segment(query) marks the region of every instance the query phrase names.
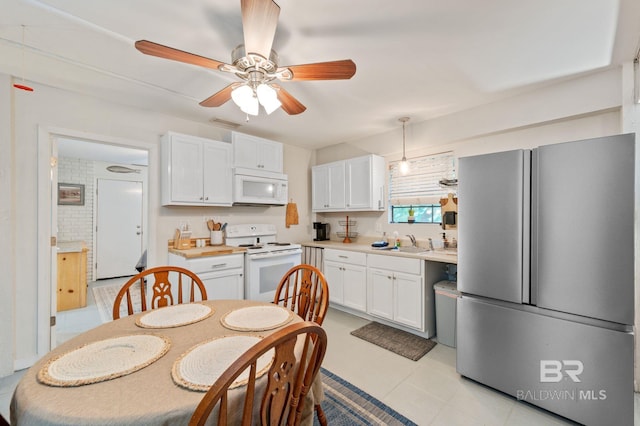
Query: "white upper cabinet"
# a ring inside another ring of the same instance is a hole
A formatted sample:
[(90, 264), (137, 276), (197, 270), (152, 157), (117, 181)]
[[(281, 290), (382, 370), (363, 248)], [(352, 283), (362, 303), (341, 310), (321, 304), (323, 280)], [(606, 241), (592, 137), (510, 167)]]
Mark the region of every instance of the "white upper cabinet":
[(283, 144), (281, 143), (261, 138), (236, 132), (232, 132), (232, 138), (234, 161), (234, 167), (239, 168), (253, 169), (262, 171), (278, 173), (283, 173)]
[(162, 205), (232, 206), (232, 149), (231, 144), (198, 137), (169, 132), (161, 138), (161, 191)]
[(385, 207), (384, 199), (385, 161), (383, 157), (371, 154), (366, 156), (319, 165), (312, 168), (312, 211), (382, 211)]
[(336, 162), (314, 167), (312, 169), (312, 211), (345, 210), (346, 202), (345, 167), (345, 162)]

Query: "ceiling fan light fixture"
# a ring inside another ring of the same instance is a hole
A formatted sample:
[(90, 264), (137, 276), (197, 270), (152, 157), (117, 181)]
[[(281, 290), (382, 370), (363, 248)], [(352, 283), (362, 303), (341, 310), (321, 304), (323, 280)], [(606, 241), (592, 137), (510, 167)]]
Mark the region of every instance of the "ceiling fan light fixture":
[(272, 112), (281, 107), (281, 103), (278, 99), (276, 90), (272, 87), (267, 84), (259, 84), (256, 90), (257, 97), (260, 103), (264, 108), (269, 116)]
[(258, 100), (255, 95), (253, 90), (250, 86), (246, 85), (242, 85), (232, 90), (231, 96), (234, 102), (244, 113), (252, 115), (258, 115), (259, 111), (259, 105)]

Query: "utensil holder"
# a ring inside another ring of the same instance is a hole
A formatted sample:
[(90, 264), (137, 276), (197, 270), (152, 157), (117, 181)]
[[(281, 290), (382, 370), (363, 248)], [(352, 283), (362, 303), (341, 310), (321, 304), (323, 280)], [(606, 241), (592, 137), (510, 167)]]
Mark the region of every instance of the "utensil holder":
[(213, 245), (222, 245), (223, 243), (223, 231), (210, 231), (210, 244)]

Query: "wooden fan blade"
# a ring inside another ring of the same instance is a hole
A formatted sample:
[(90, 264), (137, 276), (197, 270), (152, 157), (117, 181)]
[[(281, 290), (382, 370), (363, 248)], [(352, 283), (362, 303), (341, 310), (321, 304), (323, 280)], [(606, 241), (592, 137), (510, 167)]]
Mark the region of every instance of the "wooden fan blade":
[(236, 88), (240, 83), (232, 83), (208, 98), (199, 103), (204, 107), (218, 107), (222, 105), (231, 99), (231, 94), (232, 90)]
[(280, 86), (276, 84), (270, 84), (277, 92), (277, 96), (282, 105), (281, 109), (282, 108), (287, 114), (292, 115), (300, 114), (306, 110), (306, 107), (301, 103), (294, 97)]
[(267, 59), (269, 59), (274, 38), (279, 16), (280, 8), (273, 0), (242, 0), (241, 4), (243, 28), (245, 51), (248, 54), (252, 53), (258, 54)]
[(218, 70), (225, 63), (173, 48), (145, 40), (140, 40), (135, 42), (136, 49), (145, 54), (171, 60)]
[[(282, 79), (294, 81), (317, 80), (330, 80), (349, 79), (356, 73), (356, 65), (351, 59), (343, 60), (292, 66), (282, 67), (285, 71)], [(289, 70), (291, 76), (289, 79), (285, 70)]]

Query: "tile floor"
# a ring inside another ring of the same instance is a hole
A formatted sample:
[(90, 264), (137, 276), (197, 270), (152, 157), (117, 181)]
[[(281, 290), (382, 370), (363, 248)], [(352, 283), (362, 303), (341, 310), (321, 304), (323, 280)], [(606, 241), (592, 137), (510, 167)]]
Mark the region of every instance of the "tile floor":
[[(327, 369), (369, 393), (419, 425), (553, 425), (572, 424), (566, 420), (461, 377), (455, 372), (455, 349), (439, 344), (420, 360), (415, 362), (394, 354), (350, 335), (351, 331), (367, 323), (364, 319), (350, 315), (330, 308), (323, 325), (329, 335), (329, 346), (323, 365)], [(62, 342), (85, 330), (96, 326), (101, 322), (90, 289), (87, 308), (60, 313), (58, 317), (58, 341)], [(0, 379), (0, 413), (8, 419), (11, 395), (23, 372)], [(640, 396), (635, 394), (635, 424), (640, 425)]]

